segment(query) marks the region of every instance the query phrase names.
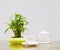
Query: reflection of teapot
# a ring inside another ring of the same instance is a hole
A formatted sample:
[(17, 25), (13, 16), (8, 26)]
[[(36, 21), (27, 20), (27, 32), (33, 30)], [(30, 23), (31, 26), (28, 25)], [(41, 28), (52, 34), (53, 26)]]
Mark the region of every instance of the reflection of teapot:
[(15, 44), (17, 45), (12, 45), (10, 44), (9, 46), (10, 50), (24, 50), (22, 43), (21, 45), (19, 45)]

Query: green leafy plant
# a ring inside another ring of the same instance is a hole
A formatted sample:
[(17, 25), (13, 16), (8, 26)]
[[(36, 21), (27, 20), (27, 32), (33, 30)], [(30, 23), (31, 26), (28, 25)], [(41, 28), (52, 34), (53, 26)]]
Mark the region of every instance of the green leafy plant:
[(13, 18), (9, 24), (8, 22), (8, 27), (5, 31), (5, 34), (10, 28), (14, 33), (14, 38), (19, 38), (23, 36), (21, 36), (22, 32), (23, 32), (28, 28), (24, 28), (26, 27), (24, 26), (28, 24), (27, 18), (22, 16), (21, 14), (15, 14), (14, 20)]

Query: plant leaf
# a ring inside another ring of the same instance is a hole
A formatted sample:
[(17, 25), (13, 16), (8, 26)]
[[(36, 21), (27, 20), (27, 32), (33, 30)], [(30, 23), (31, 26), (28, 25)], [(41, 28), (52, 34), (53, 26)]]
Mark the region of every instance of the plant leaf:
[(8, 28), (3, 32), (5, 33), (10, 29)]

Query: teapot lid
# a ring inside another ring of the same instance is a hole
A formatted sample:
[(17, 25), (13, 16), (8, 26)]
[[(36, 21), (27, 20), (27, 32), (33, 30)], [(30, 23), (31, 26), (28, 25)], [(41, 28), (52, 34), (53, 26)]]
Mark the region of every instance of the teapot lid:
[(46, 34), (44, 33), (49, 33), (47, 31), (43, 30), (39, 33)]

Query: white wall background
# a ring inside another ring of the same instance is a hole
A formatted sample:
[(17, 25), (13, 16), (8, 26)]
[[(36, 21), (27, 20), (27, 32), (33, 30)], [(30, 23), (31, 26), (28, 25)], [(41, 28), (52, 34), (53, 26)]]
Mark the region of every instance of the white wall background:
[(26, 34), (35, 33), (39, 34), (41, 30), (45, 30), (51, 33), (52, 34), (51, 41), (60, 41), (59, 37), (60, 39), (60, 0), (0, 0), (0, 40), (5, 40), (9, 38), (9, 36), (10, 38), (12, 34), (13, 35), (11, 31), (8, 31), (7, 34), (4, 34), (4, 31), (7, 25), (4, 23), (9, 22), (9, 17), (15, 13), (19, 13), (22, 14), (22, 15), (27, 17), (29, 22), (29, 27), (28, 25), (29, 31), (26, 31)]

